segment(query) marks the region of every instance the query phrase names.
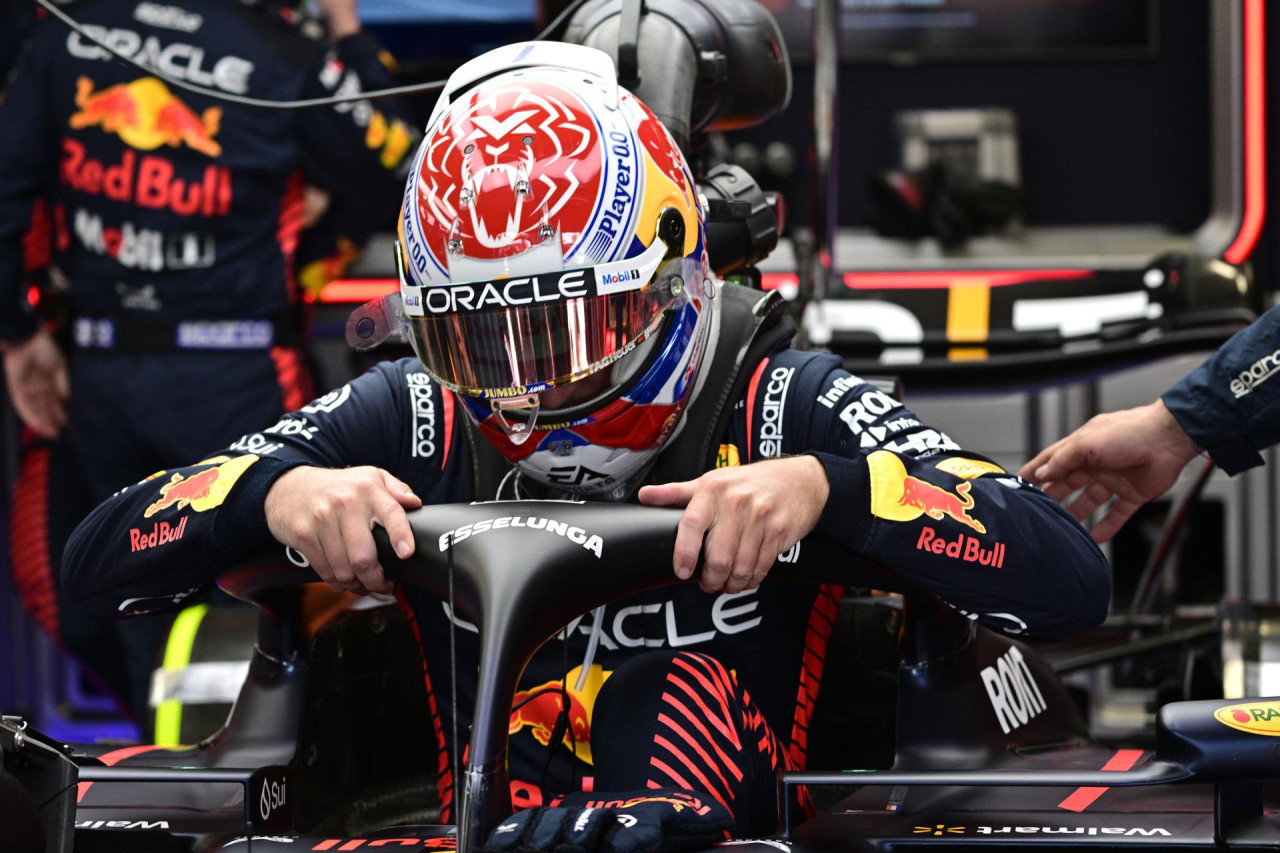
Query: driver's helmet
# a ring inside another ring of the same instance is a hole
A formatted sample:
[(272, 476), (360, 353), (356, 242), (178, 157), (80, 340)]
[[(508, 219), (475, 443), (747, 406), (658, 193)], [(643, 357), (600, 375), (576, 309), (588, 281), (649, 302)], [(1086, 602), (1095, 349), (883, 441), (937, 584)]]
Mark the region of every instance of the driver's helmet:
[[(715, 281), (706, 260), (704, 221), (691, 171), (671, 136), (644, 104), (618, 86), (612, 60), (601, 51), (574, 45), (542, 42), (508, 46), (473, 59), (452, 76), (433, 114), (409, 176), (399, 224), (401, 300), (408, 335), (427, 372), (455, 393), (485, 437), (526, 475), (567, 494), (617, 499), (629, 493), (673, 431), (689, 398), (709, 336)], [(559, 410), (539, 410), (538, 393), (607, 370), (609, 380), (594, 398)]]

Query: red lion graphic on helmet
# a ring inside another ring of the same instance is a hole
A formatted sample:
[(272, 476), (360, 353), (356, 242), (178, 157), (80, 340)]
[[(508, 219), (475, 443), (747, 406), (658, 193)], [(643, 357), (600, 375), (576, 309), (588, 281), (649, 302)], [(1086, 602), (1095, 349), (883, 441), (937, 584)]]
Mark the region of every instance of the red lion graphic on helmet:
[(548, 235), (538, 231), (547, 222), (557, 222), (565, 254), (587, 228), (600, 191), (604, 145), (589, 109), (575, 94), (556, 84), (530, 80), (528, 84), (487, 93), (482, 90), (471, 94), (466, 104), (451, 110), (432, 137), (420, 171), (416, 197), (421, 222), (437, 226), (424, 228), (431, 251), (444, 263), (448, 256), (445, 233), (454, 250), (474, 258), (501, 258), (517, 254)]

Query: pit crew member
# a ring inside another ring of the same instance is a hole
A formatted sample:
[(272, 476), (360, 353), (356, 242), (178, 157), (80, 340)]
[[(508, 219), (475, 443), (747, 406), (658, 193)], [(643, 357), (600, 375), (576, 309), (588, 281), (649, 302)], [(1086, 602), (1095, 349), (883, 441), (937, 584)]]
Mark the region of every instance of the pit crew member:
[[(313, 395), (302, 343), (296, 268), (305, 181), (329, 192), (344, 221), (390, 228), (416, 132), (368, 101), (296, 112), (237, 105), (181, 90), (159, 75), (235, 95), (277, 100), (358, 92), (391, 81), (378, 59), (378, 45), (359, 29), (352, 0), (326, 0), (332, 43), (310, 40), (284, 20), (288, 5), (212, 0), (90, 0), (71, 9), (90, 37), (46, 19), (33, 34), (0, 106), (0, 344), (10, 398), (28, 431), (14, 506), (12, 556), (19, 595), (37, 620), (140, 717), (165, 620), (115, 623), (71, 605), (56, 586), (53, 570), (75, 522), (123, 483), (185, 461), (296, 408)], [(54, 249), (54, 264), (68, 290), (60, 296), (46, 291), (44, 318), (31, 309), (25, 267), (47, 265), (31, 255), (42, 233)], [(120, 61), (90, 35), (142, 63), (148, 71)], [(58, 342), (44, 324), (56, 315), (61, 319)]]

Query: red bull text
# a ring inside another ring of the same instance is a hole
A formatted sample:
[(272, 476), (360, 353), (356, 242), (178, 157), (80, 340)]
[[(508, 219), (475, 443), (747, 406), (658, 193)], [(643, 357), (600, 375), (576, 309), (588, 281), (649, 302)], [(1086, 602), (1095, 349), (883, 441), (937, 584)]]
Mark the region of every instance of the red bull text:
[(939, 536), (932, 527), (924, 527), (921, 532), (916, 546), (917, 550), (927, 551), (968, 562), (1001, 568), (1005, 554), (1005, 544), (996, 542), (992, 548), (983, 548), (977, 538), (961, 534), (955, 540), (947, 540)]
[(129, 530), (131, 552), (136, 552), (164, 545), (182, 538), (189, 518), (185, 516), (176, 524), (171, 524), (166, 521), (157, 522), (148, 533), (135, 528)]
[(60, 179), (63, 184), (84, 193), (103, 196), (111, 200), (153, 209), (167, 209), (180, 216), (222, 217), (230, 213), (233, 195), (230, 169), (215, 165), (206, 166), (200, 179), (189, 181), (176, 177), (174, 164), (164, 157), (155, 155), (139, 155), (132, 150), (125, 151), (117, 163), (108, 164), (86, 155), (85, 146), (77, 140), (66, 138), (62, 140), (63, 156), (60, 167)]

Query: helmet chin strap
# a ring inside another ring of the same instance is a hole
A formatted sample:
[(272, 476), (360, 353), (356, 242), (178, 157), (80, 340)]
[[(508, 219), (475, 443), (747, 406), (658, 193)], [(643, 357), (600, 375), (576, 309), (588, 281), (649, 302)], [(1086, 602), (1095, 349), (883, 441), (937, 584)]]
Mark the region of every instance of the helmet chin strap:
[[(492, 399), (490, 405), (498, 424), (512, 444), (519, 446), (526, 442), (533, 434), (535, 421), (539, 411), (539, 398), (537, 394), (523, 396)], [(518, 416), (519, 419), (513, 420), (508, 417), (508, 413)]]

